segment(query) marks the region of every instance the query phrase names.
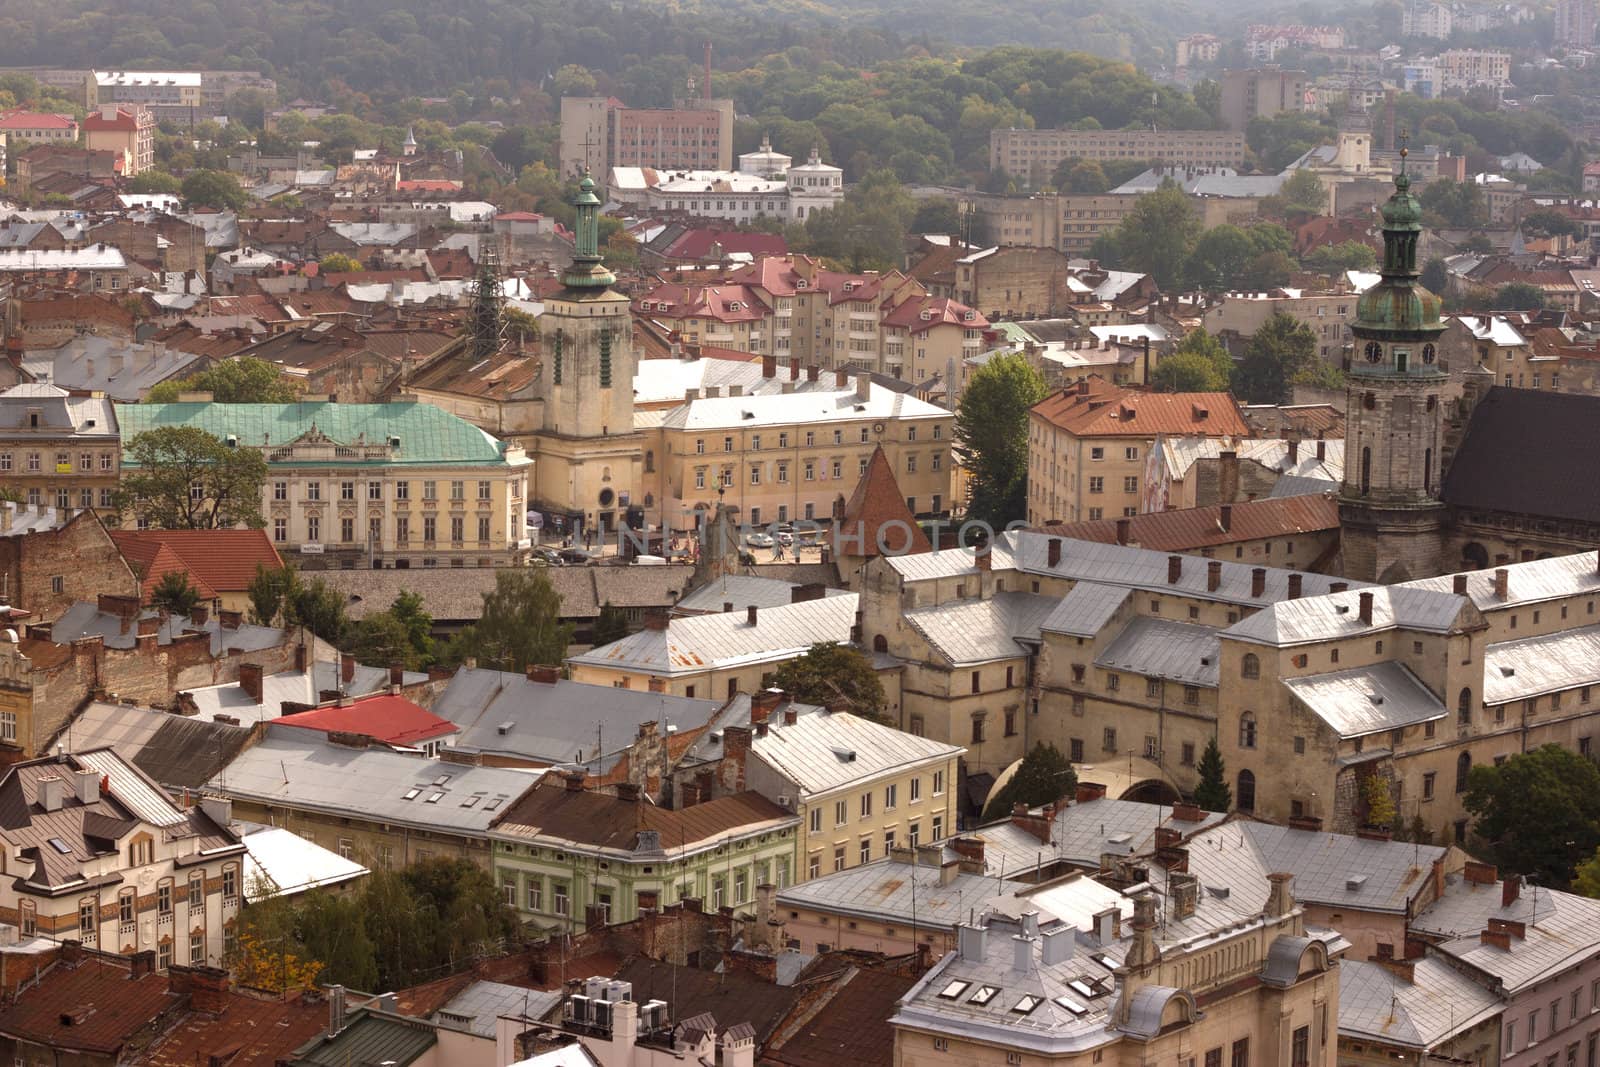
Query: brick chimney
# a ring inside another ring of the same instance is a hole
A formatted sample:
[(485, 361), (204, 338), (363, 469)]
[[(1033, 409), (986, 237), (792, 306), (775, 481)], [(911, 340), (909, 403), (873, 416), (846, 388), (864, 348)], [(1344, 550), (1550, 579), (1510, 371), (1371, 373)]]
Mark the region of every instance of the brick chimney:
[(528, 680), (537, 683), (554, 685), (561, 680), (561, 667), (549, 665), (538, 665), (530, 664), (526, 670), (526, 676)]
[(155, 950), (141, 950), (133, 953), (130, 957), (130, 980), (136, 979), (155, 973)]
[(1463, 879), (1467, 884), (1478, 885), (1493, 885), (1498, 879), (1498, 873), (1495, 865), (1487, 864), (1477, 861), (1466, 861), (1463, 870)]
[(1508, 907), (1517, 900), (1520, 894), (1521, 879), (1519, 875), (1508, 874), (1502, 882), (1502, 907)]
[(1219, 509), (1219, 525), (1222, 532), (1231, 532), (1232, 504), (1222, 504)]
[(1231, 502), (1237, 498), (1239, 485), (1239, 472), (1238, 455), (1236, 451), (1228, 450), (1220, 453), (1219, 458), (1218, 491), (1218, 501), (1224, 503)]
[(985, 842), (983, 838), (972, 836), (959, 836), (949, 840), (948, 845), (959, 857), (960, 868), (963, 872), (985, 874)]
[(758, 626), (758, 606), (753, 604), (747, 606), (747, 624), (752, 627)]
[(1361, 591), (1359, 595), (1359, 617), (1363, 623), (1371, 624), (1373, 619), (1373, 593), (1369, 591)]
[(354, 679), (356, 667), (356, 657), (352, 654), (342, 653), (340, 657), (340, 679), (343, 684), (349, 685)]
[(1288, 599), (1299, 599), (1303, 594), (1303, 576), (1298, 573), (1291, 573), (1288, 578)]
[(762, 357), (762, 375), (763, 379), (772, 379), (776, 377), (777, 363), (775, 355), (767, 355)]
[(1251, 598), (1259, 598), (1264, 595), (1266, 582), (1266, 569), (1261, 567), (1252, 568), (1251, 577)]
[(254, 703), (259, 704), (263, 701), (263, 680), (264, 670), (262, 665), (257, 663), (241, 663), (239, 669), (238, 684)]
[(1182, 572), (1182, 557), (1178, 555), (1169, 555), (1167, 559), (1168, 564), (1167, 577), (1168, 584), (1177, 584), (1181, 578)]
[[(1053, 569), (1059, 565), (1062, 552), (1062, 539), (1053, 537), (1047, 541), (1047, 566)], [(986, 551), (984, 555), (990, 555)]]
[(1454, 574), (1452, 585), (1454, 595), (1463, 596), (1468, 595), (1468, 575), (1464, 574)]
[(781, 690), (769, 688), (753, 694), (751, 698), (751, 719), (753, 723), (765, 723), (784, 700), (786, 694)]
[(198, 628), (203, 628), (209, 620), (210, 610), (208, 606), (197, 604), (190, 610), (190, 620), (193, 625)]
[(1127, 517), (1119, 517), (1116, 521), (1116, 544), (1124, 546), (1129, 545), (1131, 529), (1131, 519)]
[(1220, 586), (1223, 562), (1216, 560), (1210, 560), (1207, 564), (1207, 591), (1215, 592)]
[(806, 377), (808, 382), (815, 382), (819, 380), (820, 370), (819, 366), (815, 364), (811, 364), (806, 367)]
[[(667, 631), (671, 616), (667, 610), (660, 608), (650, 608), (645, 611), (643, 617), (643, 625), (646, 630), (657, 631)], [(727, 610), (731, 610), (731, 605), (727, 605)]]
[(583, 792), (585, 788), (586, 773), (581, 769), (564, 772), (562, 776), (564, 782), (565, 790), (569, 792)]
[(1105, 784), (1079, 780), (1076, 785), (1074, 797), (1074, 801), (1079, 804), (1094, 801), (1105, 797), (1107, 790)]
[(1183, 822), (1197, 822), (1202, 821), (1206, 814), (1196, 805), (1185, 801), (1172, 805), (1171, 815), (1172, 821)]
[(1330, 583), (1329, 588), (1329, 592), (1334, 593), (1346, 591), (1349, 587), (1349, 582), (1338, 581)]
[(835, 387), (842, 389), (849, 385), (849, 374), (846, 368), (841, 367), (835, 369)]
[(222, 969), (204, 966), (190, 967), (190, 1005), (195, 1011), (218, 1016), (227, 1010), (228, 1005), (230, 983), (228, 971)]
[(1496, 598), (1503, 601), (1509, 599), (1509, 574), (1507, 568), (1497, 568), (1494, 572), (1494, 590)]

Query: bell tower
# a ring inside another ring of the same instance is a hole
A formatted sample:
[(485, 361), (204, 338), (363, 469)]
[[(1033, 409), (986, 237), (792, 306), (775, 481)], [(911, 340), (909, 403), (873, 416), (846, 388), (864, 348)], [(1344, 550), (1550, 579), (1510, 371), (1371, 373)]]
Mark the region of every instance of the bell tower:
[(1438, 574), (1445, 508), (1438, 496), (1444, 415), (1441, 393), (1447, 377), (1439, 362), (1437, 342), (1445, 327), (1440, 319), (1441, 301), (1418, 283), (1417, 245), (1421, 232), (1421, 203), (1410, 192), (1403, 147), (1393, 195), (1382, 206), (1384, 253), (1380, 281), (1360, 296), (1352, 332), (1355, 339), (1348, 370), (1345, 470), (1340, 499), (1344, 574), (1357, 580), (1393, 582)]
[(634, 498), (642, 467), (642, 437), (634, 429), (633, 381), (637, 365), (628, 297), (613, 290), (616, 278), (605, 266), (598, 245), (600, 201), (593, 180), (586, 172), (577, 185), (574, 258), (561, 277), (563, 288), (548, 300), (538, 321), (541, 345), (540, 393), (543, 408), (535, 460), (535, 507), (564, 518), (566, 525), (611, 531), (631, 519), (637, 524), (643, 502)]

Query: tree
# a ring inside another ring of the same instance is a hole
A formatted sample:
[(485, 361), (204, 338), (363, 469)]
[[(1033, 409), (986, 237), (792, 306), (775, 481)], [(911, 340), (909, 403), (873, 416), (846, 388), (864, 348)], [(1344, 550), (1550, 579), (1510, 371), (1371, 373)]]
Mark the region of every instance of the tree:
[(918, 206), (908, 232), (919, 234), (934, 234), (957, 235), (962, 232), (962, 218), (961, 213), (955, 201), (942, 198), (923, 200)]
[(995, 355), (972, 375), (961, 397), (955, 426), (956, 454), (970, 476), (971, 494), (967, 507), (968, 519), (986, 522), (997, 531), (1012, 520), (1026, 518), (1028, 411), (1048, 394), (1043, 378), (1021, 353)]
[(127, 184), (128, 191), (133, 194), (160, 194), (177, 195), (181, 193), (182, 185), (181, 181), (172, 175), (158, 170), (146, 170), (132, 177)]
[(1071, 194), (1101, 194), (1112, 186), (1102, 165), (1098, 161), (1073, 158), (1062, 161), (1052, 176), (1052, 182), (1060, 192)]
[(398, 594), (388, 611), (405, 629), (408, 643), (414, 655), (414, 666), (420, 669), (429, 666), (435, 659), (435, 644), (432, 634), (433, 618), (425, 609), (423, 597), (419, 593), (406, 591)]
[(629, 629), (626, 614), (608, 600), (603, 606), (593, 628), (592, 637), (594, 646), (607, 645), (628, 635)]
[(319, 272), (323, 274), (332, 274), (358, 272), (364, 269), (363, 264), (353, 257), (341, 252), (334, 252), (323, 255), (318, 263)]
[(1076, 787), (1076, 775), (1071, 763), (1054, 745), (1038, 742), (1026, 755), (1009, 781), (990, 797), (983, 816), (985, 820), (1001, 819), (1010, 814), (1016, 804), (1021, 803), (1031, 808), (1052, 803), (1064, 796), (1072, 795)]
[(325, 969), (324, 965), (308, 956), (295, 931), (296, 906), (288, 900), (275, 894), (271, 885), (263, 876), (258, 875), (252, 888), (257, 899), (249, 903), (244, 910), (234, 952), (227, 962), (239, 985), (279, 995), (297, 989), (314, 989), (318, 978)]
[(116, 496), (118, 510), (142, 516), (150, 526), (169, 529), (204, 529), (265, 526), (260, 506), (268, 466), (260, 451), (250, 448), (230, 448), (224, 441), (202, 429), (186, 426), (165, 426), (140, 433), (127, 443), (121, 485)]
[(1578, 232), (1578, 227), (1572, 219), (1558, 211), (1546, 209), (1532, 211), (1523, 216), (1521, 222), (1521, 231), (1525, 234), (1536, 237), (1545, 237), (1571, 235)]
[(1296, 374), (1311, 367), (1316, 358), (1316, 337), (1310, 328), (1287, 314), (1275, 312), (1248, 341), (1243, 358), (1234, 372), (1234, 391), (1249, 403), (1275, 404), (1288, 402), (1290, 385)]
[(1362, 798), (1366, 805), (1366, 825), (1371, 827), (1388, 828), (1394, 823), (1397, 815), (1397, 809), (1388, 780), (1375, 773), (1366, 777), (1362, 783)]
[(1247, 233), (1237, 226), (1223, 224), (1206, 231), (1196, 243), (1184, 269), (1191, 287), (1214, 292), (1234, 288), (1246, 268), (1258, 253), (1258, 248)]
[(177, 401), (180, 394), (190, 392), (209, 392), (216, 403), (292, 403), (298, 394), (295, 386), (283, 376), (275, 365), (254, 357), (243, 357), (237, 359), (225, 360), (186, 378), (161, 382), (152, 387), (145, 399), (145, 403), (172, 403)]
[(1226, 779), (1226, 770), (1216, 738), (1212, 737), (1206, 745), (1197, 769), (1199, 778), (1193, 797), (1195, 804), (1204, 810), (1215, 812), (1228, 812), (1232, 806), (1232, 795)]
[(173, 616), (188, 617), (200, 599), (200, 592), (193, 586), (186, 571), (172, 570), (163, 574), (152, 591), (149, 599), (152, 606)]
[(1306, 269), (1333, 276), (1341, 275), (1350, 270), (1371, 271), (1377, 266), (1376, 252), (1369, 246), (1359, 241), (1347, 241), (1334, 245), (1323, 245), (1302, 257), (1302, 264)]
[(268, 626), (272, 625), (285, 604), (286, 597), (296, 583), (295, 572), (289, 567), (268, 569), (264, 564), (258, 563), (253, 577), (247, 588), (247, 596), (250, 602), (250, 618), (254, 624)]
[(1465, 808), (1475, 816), (1474, 832), (1503, 871), (1524, 875), (1541, 885), (1564, 887), (1572, 880), (1575, 867), (1582, 858), (1592, 856), (1600, 846), (1600, 769), (1589, 759), (1560, 745), (1548, 744), (1531, 751), (1510, 756), (1503, 764), (1480, 764), (1471, 768), (1466, 781)]
[(225, 171), (201, 169), (189, 174), (181, 184), (181, 196), (190, 207), (207, 207), (237, 211), (242, 210), (250, 204), (250, 196), (243, 191), (234, 175)]
[(1460, 243), (1459, 247), (1462, 252), (1487, 255), (1493, 252), (1493, 243), (1487, 235), (1479, 233), (1469, 235)]
[(1138, 197), (1133, 207), (1114, 232), (1114, 243), (1121, 267), (1151, 275), (1161, 288), (1176, 287), (1181, 279), (1183, 269), (1200, 235), (1201, 223), (1187, 197), (1179, 186), (1169, 178), (1156, 190)]
[(1581, 895), (1592, 898), (1600, 897), (1600, 848), (1595, 853), (1577, 867), (1571, 890)]
[(377, 665), (399, 664), (406, 669), (414, 669), (416, 665), (416, 654), (410, 643), (408, 632), (404, 624), (388, 610), (373, 613), (360, 620), (348, 624), (343, 633), (340, 646), (342, 651), (354, 655), (358, 662)]
[(1481, 187), (1474, 181), (1458, 182), (1449, 178), (1437, 178), (1426, 185), (1421, 192), (1419, 198), (1425, 213), (1425, 224), (1458, 228), (1471, 228), (1483, 226), (1488, 220), (1488, 214)]
[(1161, 392), (1223, 392), (1229, 389), (1234, 361), (1220, 341), (1202, 329), (1195, 329), (1185, 336), (1173, 352), (1160, 359), (1151, 375), (1151, 388)]
[(1317, 215), (1323, 214), (1327, 206), (1326, 188), (1320, 177), (1313, 170), (1295, 170), (1280, 188), (1278, 196), (1285, 211)]
[(1532, 311), (1544, 309), (1546, 302), (1544, 292), (1537, 286), (1522, 282), (1512, 282), (1502, 286), (1494, 292), (1493, 310), (1506, 311)]
[(540, 568), (522, 568), (497, 572), (494, 590), (483, 594), (483, 607), (479, 621), (462, 632), (453, 644), (454, 658), (474, 657), (483, 667), (521, 673), (530, 665), (558, 664), (563, 661), (574, 630), (573, 624), (561, 622), (561, 600)]
[(881, 682), (868, 657), (858, 650), (832, 642), (818, 642), (803, 655), (780, 665), (774, 676), (773, 687), (783, 690), (795, 702), (842, 708), (858, 716), (882, 722), (887, 702)]
[(1450, 277), (1448, 267), (1443, 258), (1436, 256), (1429, 258), (1422, 266), (1419, 280), (1424, 287), (1435, 294), (1442, 294), (1448, 289)]
[(284, 615), (287, 624), (303, 626), (319, 638), (334, 644), (340, 644), (349, 626), (342, 595), (320, 578), (305, 583), (295, 577), (285, 596)]

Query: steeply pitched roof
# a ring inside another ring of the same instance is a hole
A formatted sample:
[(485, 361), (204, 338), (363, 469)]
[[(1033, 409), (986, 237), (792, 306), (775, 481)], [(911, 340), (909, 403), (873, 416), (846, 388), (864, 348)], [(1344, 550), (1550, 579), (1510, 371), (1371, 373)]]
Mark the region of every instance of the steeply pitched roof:
[(1458, 509), (1491, 511), (1592, 523), (1600, 522), (1600, 477), (1574, 477), (1574, 465), (1600, 454), (1600, 397), (1497, 387), (1490, 389), (1473, 410), (1464, 439), (1445, 476), (1441, 497)]
[(1101, 384), (1086, 391), (1062, 390), (1033, 406), (1030, 413), (1065, 431), (1079, 437), (1123, 436), (1151, 438), (1157, 435), (1247, 436), (1250, 431), (1231, 395), (1224, 393), (1142, 393)]
[(348, 702), (341, 706), (322, 707), (282, 717), (274, 721), (284, 727), (322, 731), (362, 734), (398, 747), (415, 746), (453, 734), (457, 729), (454, 724), (399, 696), (379, 695)]
[(880, 443), (874, 450), (865, 473), (860, 479), (846, 506), (844, 517), (836, 532), (842, 546), (849, 544), (849, 539), (856, 539), (856, 544), (847, 554), (874, 557), (886, 551), (898, 554), (913, 554), (933, 551), (931, 544), (907, 506), (886, 453)]
[(752, 739), (751, 753), (794, 783), (807, 795), (816, 795), (890, 771), (953, 758), (966, 751), (960, 747), (903, 732), (848, 713), (813, 713), (799, 715), (794, 724), (769, 722), (768, 734)]
[[(1337, 501), (1331, 496), (1312, 494), (1231, 503), (1227, 529), (1222, 525), (1222, 505), (1181, 509), (1141, 514), (1128, 519), (1128, 543), (1159, 551), (1189, 551), (1202, 547), (1339, 529)], [(1106, 519), (1041, 527), (1041, 533), (1109, 544), (1117, 543), (1119, 519)]]
[(219, 773), (250, 740), (251, 730), (201, 718), (123, 704), (96, 701), (87, 707), (58, 735), (69, 750), (106, 746), (113, 749), (166, 789), (198, 788), (214, 774)]
[(111, 537), (130, 564), (140, 564), (143, 595), (147, 599), (164, 574), (171, 570), (179, 570), (185, 573), (204, 599), (212, 599), (224, 593), (247, 591), (259, 564), (270, 570), (281, 569), (283, 562), (265, 531), (256, 529), (152, 530), (109, 530)]

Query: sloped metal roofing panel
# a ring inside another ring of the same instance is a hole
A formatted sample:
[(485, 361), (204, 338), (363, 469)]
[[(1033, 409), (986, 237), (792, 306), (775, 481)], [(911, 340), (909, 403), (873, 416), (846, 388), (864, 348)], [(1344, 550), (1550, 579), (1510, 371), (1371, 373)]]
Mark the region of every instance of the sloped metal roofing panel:
[(1448, 714), (1448, 709), (1408, 668), (1391, 660), (1369, 666), (1299, 678), (1283, 679), (1282, 683), (1302, 703), (1321, 718), (1343, 738), (1353, 738), (1443, 718)]
[(1214, 687), (1218, 686), (1218, 664), (1220, 645), (1217, 628), (1140, 616), (1132, 620), (1095, 660), (1096, 665), (1181, 682), (1188, 685)]
[(1592, 684), (1600, 683), (1600, 624), (1551, 634), (1487, 645), (1485, 656), (1483, 699), (1486, 704), (1498, 704)]

